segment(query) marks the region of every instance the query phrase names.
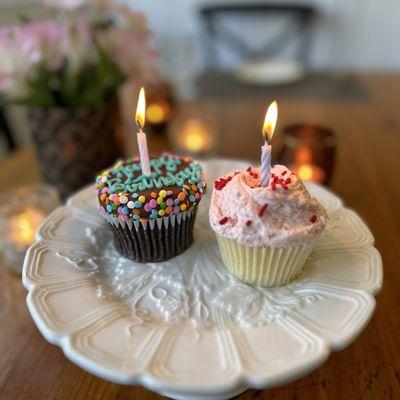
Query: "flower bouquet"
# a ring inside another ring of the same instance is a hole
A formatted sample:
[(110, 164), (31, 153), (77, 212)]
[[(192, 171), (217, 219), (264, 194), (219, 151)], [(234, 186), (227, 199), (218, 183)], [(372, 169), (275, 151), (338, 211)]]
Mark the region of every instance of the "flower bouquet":
[(0, 96), (3, 103), (24, 104), (28, 109), (28, 122), (32, 133), (44, 179), (55, 186), (64, 197), (93, 179), (94, 173), (110, 164), (120, 155), (121, 147), (117, 135), (118, 111), (117, 94), (122, 84), (129, 80), (141, 81), (152, 78), (155, 73), (153, 62), (155, 55), (149, 45), (150, 33), (143, 15), (133, 11), (125, 5), (103, 0), (45, 0), (46, 5), (53, 7), (54, 19), (34, 22), (25, 21), (18, 26), (0, 28)]

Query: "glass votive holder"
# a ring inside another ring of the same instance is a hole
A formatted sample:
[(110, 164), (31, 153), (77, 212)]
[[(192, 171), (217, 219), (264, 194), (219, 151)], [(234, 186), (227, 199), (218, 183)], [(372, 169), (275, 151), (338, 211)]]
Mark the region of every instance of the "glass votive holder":
[(21, 273), (24, 258), (27, 248), (34, 243), (37, 229), (45, 219), (60, 203), (57, 191), (48, 185), (39, 184), (25, 186), (8, 193), (0, 196), (0, 226), (4, 227), (3, 233), (0, 239), (0, 252), (3, 261), (6, 266), (13, 271), (19, 274)]
[(327, 185), (330, 183), (333, 174), (336, 151), (336, 144), (334, 132), (328, 128), (308, 123), (302, 123), (289, 126), (283, 129), (283, 146), (278, 157), (280, 163), (287, 165), (298, 177), (304, 181), (310, 181)]
[(188, 155), (197, 158), (202, 158), (202, 159), (211, 157), (215, 154), (217, 147), (217, 132), (214, 124), (212, 120), (198, 113), (182, 113), (172, 122), (169, 132), (169, 138), (174, 151), (178, 154)]

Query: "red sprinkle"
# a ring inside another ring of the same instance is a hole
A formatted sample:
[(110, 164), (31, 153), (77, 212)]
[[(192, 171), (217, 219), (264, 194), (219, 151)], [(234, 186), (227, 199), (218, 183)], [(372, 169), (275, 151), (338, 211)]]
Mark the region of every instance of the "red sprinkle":
[(284, 183), (286, 184), (290, 184), (291, 182), (291, 178), (287, 178)]
[(219, 221), (220, 225), (224, 225), (228, 220), (228, 217), (224, 216), (226, 217), (224, 217)]
[(286, 175), (287, 171), (286, 169), (281, 175), (282, 176)]
[(228, 178), (221, 178), (218, 180), (214, 182), (214, 186), (216, 190), (220, 190), (224, 188), (228, 182), (230, 182), (232, 180), (232, 176), (228, 176)]
[(268, 206), (267, 202), (266, 204), (265, 204), (260, 208), (258, 212), (258, 216), (261, 217), (265, 214), (264, 213)]
[(271, 186), (272, 190), (276, 190), (276, 184), (273, 180), (271, 183)]
[(312, 222), (310, 223), (315, 223), (317, 219), (317, 216), (315, 215), (313, 215), (310, 220)]
[(246, 222), (246, 226), (250, 226), (252, 224), (252, 220), (247, 220)]
[(253, 171), (251, 166), (249, 166), (246, 170), (249, 174), (249, 175), (255, 179), (257, 179), (258, 178), (258, 174)]

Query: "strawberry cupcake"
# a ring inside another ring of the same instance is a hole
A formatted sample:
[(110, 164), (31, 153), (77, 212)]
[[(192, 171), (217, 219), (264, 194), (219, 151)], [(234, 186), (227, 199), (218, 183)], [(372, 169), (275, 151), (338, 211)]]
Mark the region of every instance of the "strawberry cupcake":
[(249, 167), (246, 171), (235, 171), (218, 179), (214, 184), (209, 215), (211, 225), (216, 234), (223, 262), (230, 272), (247, 283), (264, 286), (274, 286), (286, 284), (296, 278), (301, 271), (307, 258), (318, 240), (327, 223), (327, 214), (324, 208), (307, 190), (302, 181), (285, 166), (275, 165), (271, 171), (271, 179), (266, 187), (260, 187), (260, 170)]

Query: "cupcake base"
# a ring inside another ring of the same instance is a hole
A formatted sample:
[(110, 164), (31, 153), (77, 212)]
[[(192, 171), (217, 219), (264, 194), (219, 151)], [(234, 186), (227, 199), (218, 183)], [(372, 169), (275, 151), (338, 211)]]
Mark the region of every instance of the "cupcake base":
[(228, 239), (218, 235), (217, 238), (223, 262), (229, 271), (244, 282), (257, 285), (266, 286), (277, 286), (286, 284), (295, 279), (301, 271), (307, 258), (310, 254), (315, 244), (315, 239), (311, 242), (301, 246), (286, 248), (258, 246), (260, 247), (252, 247), (243, 245), (234, 240)]
[(196, 211), (190, 211), (171, 216), (143, 222), (136, 221), (131, 223), (125, 222), (123, 223), (107, 218), (107, 221), (110, 226), (112, 231), (114, 244), (117, 250), (121, 255), (134, 261), (145, 263), (148, 262), (161, 262), (172, 258), (184, 252), (193, 242), (193, 231)]

